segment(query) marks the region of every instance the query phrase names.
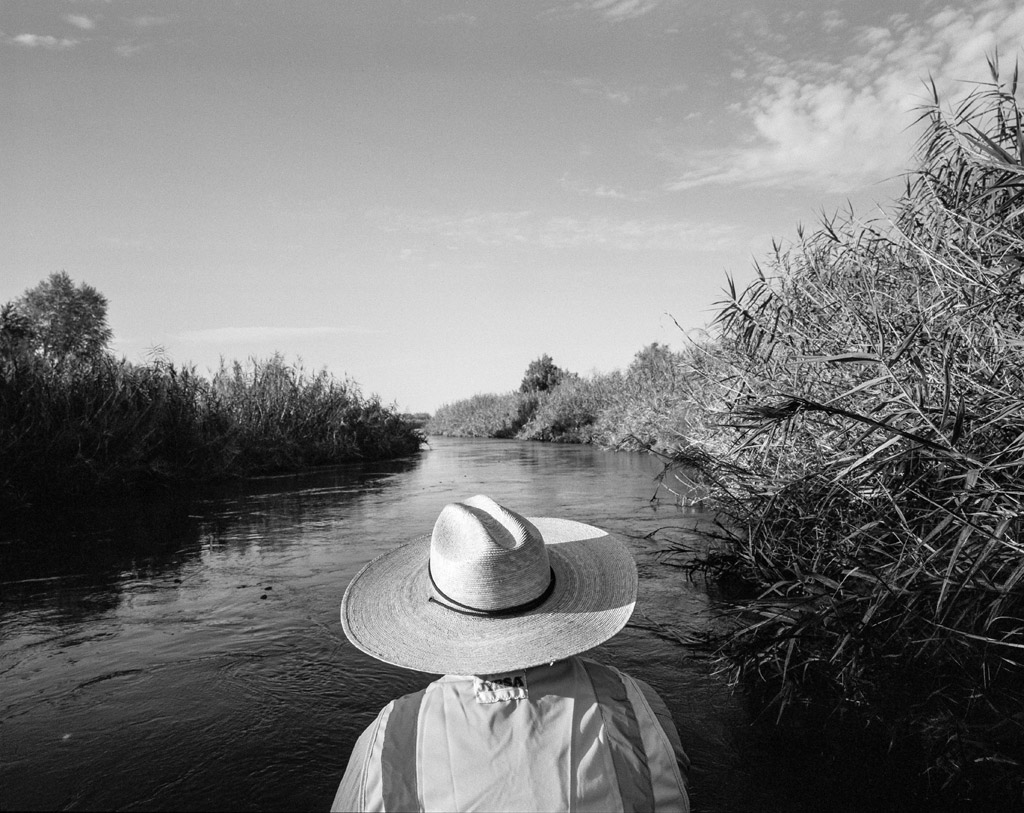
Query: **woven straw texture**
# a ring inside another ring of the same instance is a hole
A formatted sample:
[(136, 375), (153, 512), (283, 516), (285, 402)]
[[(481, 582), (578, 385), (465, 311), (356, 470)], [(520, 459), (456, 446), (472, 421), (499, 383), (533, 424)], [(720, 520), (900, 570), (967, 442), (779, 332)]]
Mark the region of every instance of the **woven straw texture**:
[[(512, 526), (510, 548), (531, 546), (530, 528), (537, 530), (543, 542), (541, 556), (527, 555), (525, 589), (516, 588), (517, 575), (493, 570), (501, 579), (483, 578), (495, 588), (502, 579), (513, 582), (493, 605), (500, 607), (530, 599), (538, 594), (538, 574), (555, 573), (555, 589), (542, 605), (524, 613), (506, 617), (467, 616), (428, 599), (434, 594), (428, 573), (432, 538), (423, 537), (379, 556), (364, 567), (351, 581), (341, 603), (341, 620), (346, 635), (357, 648), (386, 663), (434, 674), (488, 675), (512, 671), (558, 660), (593, 648), (621, 630), (633, 612), (637, 589), (636, 564), (622, 539), (590, 525), (559, 518), (529, 518), (522, 535)], [(457, 562), (451, 572), (442, 565), (443, 590), (455, 599), (477, 607), (487, 608), (489, 588), (470, 583), (458, 594), (460, 583)], [(482, 605), (463, 600), (470, 595)]]

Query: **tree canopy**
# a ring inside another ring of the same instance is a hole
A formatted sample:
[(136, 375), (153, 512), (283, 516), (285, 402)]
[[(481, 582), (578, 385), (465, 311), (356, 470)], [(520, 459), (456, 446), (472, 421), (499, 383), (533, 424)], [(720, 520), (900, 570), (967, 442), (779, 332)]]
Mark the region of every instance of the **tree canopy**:
[(0, 344), (8, 347), (21, 346), (55, 363), (71, 360), (85, 360), (98, 357), (105, 351), (113, 334), (106, 320), (108, 303), (106, 297), (93, 287), (83, 283), (75, 284), (65, 271), (52, 274), (33, 288), (27, 290), (23, 296), (4, 306), (0, 313)]
[(533, 392), (543, 392), (554, 388), (568, 375), (567, 371), (556, 366), (549, 355), (543, 353), (541, 357), (531, 362), (526, 371), (520, 386), (520, 392), (526, 393)]

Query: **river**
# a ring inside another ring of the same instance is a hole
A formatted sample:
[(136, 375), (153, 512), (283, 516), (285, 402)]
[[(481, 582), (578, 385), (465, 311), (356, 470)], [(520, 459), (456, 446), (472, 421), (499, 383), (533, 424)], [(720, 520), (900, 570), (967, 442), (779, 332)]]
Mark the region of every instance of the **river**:
[(713, 624), (714, 603), (707, 590), (663, 562), (664, 535), (686, 540), (685, 530), (646, 536), (661, 527), (688, 528), (700, 519), (657, 490), (658, 461), (647, 456), (566, 445), (432, 438), (430, 448), (410, 460), (348, 466), (302, 475), (259, 479), (183, 498), (105, 506), (71, 519), (56, 511), (0, 530), (0, 809), (259, 810), (327, 810), (356, 736), (386, 702), (433, 679), (378, 663), (349, 645), (338, 621), (338, 606), (347, 582), (365, 562), (401, 542), (428, 533), (442, 505), (482, 492), (527, 515), (570, 517), (628, 535), (640, 573), (638, 611), (630, 625), (594, 655), (650, 682), (667, 699), (693, 763), (692, 794), (696, 812), (802, 808), (764, 777), (776, 777), (777, 758), (751, 740), (748, 711), (706, 660), (661, 633), (685, 636)]

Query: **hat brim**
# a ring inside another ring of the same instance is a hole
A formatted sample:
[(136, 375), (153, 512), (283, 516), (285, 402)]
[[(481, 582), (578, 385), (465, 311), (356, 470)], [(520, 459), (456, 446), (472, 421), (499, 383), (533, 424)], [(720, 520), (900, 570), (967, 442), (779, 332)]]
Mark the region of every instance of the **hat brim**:
[(427, 571), (431, 538), (418, 539), (371, 560), (351, 581), (341, 602), (341, 622), (348, 639), (360, 650), (386, 663), (433, 674), (490, 675), (522, 669), (579, 654), (609, 639), (625, 626), (634, 610), (637, 590), (637, 573), (632, 555), (621, 538), (584, 523), (554, 518), (529, 518), (543, 536), (556, 583), (551, 595), (541, 606), (520, 615), (497, 617), (463, 615), (429, 600), (431, 588)]

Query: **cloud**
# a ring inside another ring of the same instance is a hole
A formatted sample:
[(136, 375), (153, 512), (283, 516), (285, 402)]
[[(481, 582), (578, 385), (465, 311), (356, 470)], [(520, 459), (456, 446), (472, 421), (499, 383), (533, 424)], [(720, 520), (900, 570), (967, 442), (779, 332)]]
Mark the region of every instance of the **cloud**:
[(631, 202), (640, 202), (648, 199), (650, 195), (646, 193), (630, 192), (605, 184), (599, 184), (595, 186), (588, 186), (578, 181), (571, 179), (567, 173), (559, 179), (559, 185), (566, 191), (583, 196), (626, 201)]
[(643, 99), (659, 101), (673, 95), (684, 94), (690, 92), (690, 87), (687, 83), (681, 82), (664, 85), (635, 84), (628, 88), (614, 87), (597, 79), (589, 77), (577, 77), (567, 80), (568, 85), (585, 95), (606, 100), (616, 104), (626, 106), (639, 99)]
[(435, 19), (434, 23), (447, 24), (459, 24), (473, 26), (477, 24), (478, 19), (476, 15), (464, 12), (459, 12), (441, 16)]
[(130, 19), (131, 24), (139, 28), (148, 28), (169, 24), (171, 18), (151, 15), (139, 15)]
[(822, 27), (824, 31), (831, 33), (842, 29), (846, 27), (847, 23), (844, 17), (836, 10), (825, 10), (822, 14)]
[(83, 30), (91, 30), (95, 28), (95, 21), (84, 15), (77, 15), (69, 14), (64, 17), (65, 21), (70, 24)]
[(589, 247), (599, 247), (625, 251), (645, 251), (654, 250), (684, 252), (720, 250), (729, 246), (735, 235), (735, 229), (726, 225), (696, 224), (678, 221), (654, 222), (644, 219), (617, 219), (605, 217), (578, 218), (572, 217), (552, 217), (537, 225), (535, 241), (541, 246), (554, 249)]
[(661, 5), (661, 0), (591, 0), (587, 2), (579, 2), (574, 4), (573, 9), (590, 11), (599, 15), (610, 22), (616, 22), (634, 19), (645, 15)]
[(79, 40), (64, 38), (59, 38), (47, 35), (24, 33), (11, 37), (4, 35), (2, 40), (6, 44), (11, 44), (29, 48), (41, 48), (49, 50), (67, 50), (78, 44)]
[(587, 78), (575, 78), (568, 81), (570, 85), (586, 95), (602, 98), (617, 104), (628, 105), (632, 99), (629, 92), (611, 87), (595, 79)]
[[(971, 10), (947, 8), (922, 21), (913, 22), (903, 15), (892, 16), (886, 26), (845, 28), (841, 34), (853, 48), (846, 56), (832, 61), (784, 61), (767, 54), (760, 55), (761, 68), (749, 75), (762, 76), (738, 110), (749, 134), (741, 144), (680, 155), (668, 147), (662, 154), (681, 169), (666, 189), (683, 190), (709, 184), (823, 189), (832, 192), (851, 192), (898, 175), (908, 167), (916, 134), (910, 128), (928, 95), (924, 84), (931, 75), (945, 103), (961, 98), (972, 86), (963, 80), (988, 80), (985, 57), (996, 51), (1015, 55), (1024, 39), (1024, 8), (1010, 0), (984, 0)], [(826, 26), (836, 27), (837, 19), (826, 17)]]
[(178, 339), (189, 343), (200, 344), (230, 344), (251, 343), (263, 340), (270, 340), (325, 337), (346, 334), (372, 334), (380, 331), (350, 327), (317, 326), (313, 327), (279, 327), (245, 326), (243, 327), (224, 327), (187, 331), (178, 335)]
[(130, 58), (152, 46), (147, 43), (138, 44), (140, 43), (125, 42), (120, 44), (115, 47), (115, 52), (120, 56), (124, 58)]
[(490, 246), (531, 246), (554, 250), (598, 247), (628, 252), (656, 250), (681, 252), (712, 251), (726, 248), (738, 232), (735, 227), (721, 224), (606, 217), (543, 216), (529, 211), (481, 212), (452, 216), (405, 212), (391, 209), (378, 209), (367, 213), (368, 219), (384, 232), (426, 235), (454, 249), (467, 244)]

